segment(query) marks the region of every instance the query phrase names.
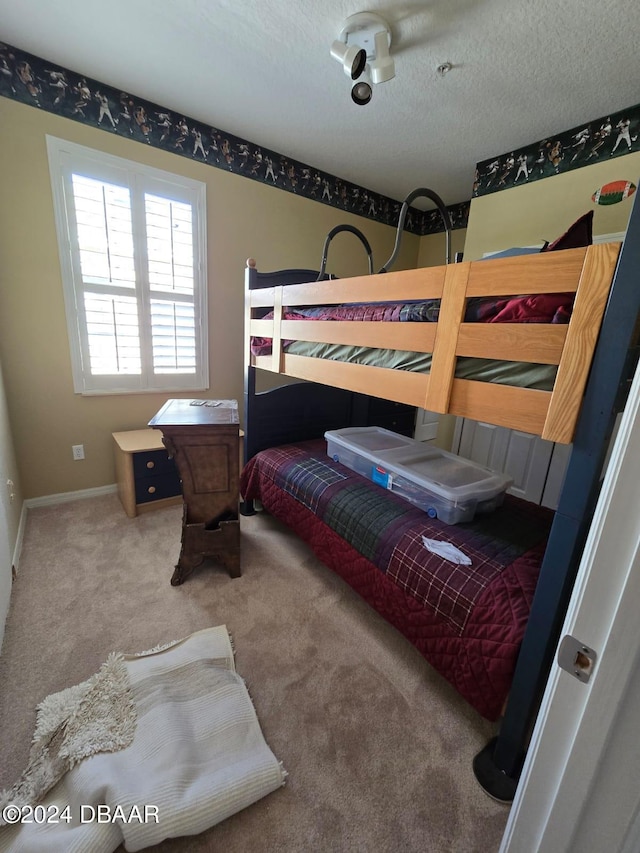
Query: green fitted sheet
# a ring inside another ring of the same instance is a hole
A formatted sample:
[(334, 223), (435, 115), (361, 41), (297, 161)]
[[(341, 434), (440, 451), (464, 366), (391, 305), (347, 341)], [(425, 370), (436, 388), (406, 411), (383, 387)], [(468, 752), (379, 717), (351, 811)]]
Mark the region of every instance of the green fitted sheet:
[[(329, 360), (347, 362), (373, 366), (428, 373), (431, 366), (431, 354), (419, 353), (405, 351), (297, 341), (288, 346), (287, 353)], [(552, 365), (462, 357), (458, 357), (455, 374), (456, 378), (475, 380), (520, 387), (551, 391), (554, 384), (557, 367)]]

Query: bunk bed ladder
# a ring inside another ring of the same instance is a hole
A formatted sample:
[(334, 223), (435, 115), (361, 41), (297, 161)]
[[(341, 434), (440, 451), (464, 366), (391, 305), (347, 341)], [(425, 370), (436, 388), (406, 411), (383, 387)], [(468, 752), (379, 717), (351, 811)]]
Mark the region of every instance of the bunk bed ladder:
[(607, 445), (613, 431), (616, 415), (624, 406), (639, 351), (632, 346), (640, 307), (640, 288), (637, 283), (640, 266), (640, 204), (636, 196), (606, 309), (578, 423), (562, 492), (551, 530), (505, 713), (498, 733), (474, 759), (473, 770), (479, 783), (490, 796), (505, 803), (513, 800), (534, 724), (551, 667), (599, 492)]

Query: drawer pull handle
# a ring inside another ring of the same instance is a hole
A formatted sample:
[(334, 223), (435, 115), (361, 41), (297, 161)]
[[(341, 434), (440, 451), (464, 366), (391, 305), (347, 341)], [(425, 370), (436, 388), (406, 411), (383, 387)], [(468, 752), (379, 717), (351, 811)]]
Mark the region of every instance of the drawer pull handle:
[(152, 469), (155, 467), (155, 463), (153, 461), (149, 461), (145, 464), (148, 469)]
[(156, 490), (156, 487), (154, 486), (150, 486), (147, 491), (148, 491), (149, 494), (154, 494)]

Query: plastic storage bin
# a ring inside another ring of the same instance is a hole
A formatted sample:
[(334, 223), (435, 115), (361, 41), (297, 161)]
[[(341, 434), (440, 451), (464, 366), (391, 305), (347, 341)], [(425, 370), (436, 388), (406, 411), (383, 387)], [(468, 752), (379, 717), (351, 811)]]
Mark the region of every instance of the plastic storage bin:
[(474, 462), (379, 427), (355, 427), (326, 432), (327, 452), (330, 457), (414, 504), (432, 517), (437, 518), (448, 524), (454, 524), (471, 521), (477, 513), (489, 513), (502, 504), (506, 490), (512, 485), (512, 479)]

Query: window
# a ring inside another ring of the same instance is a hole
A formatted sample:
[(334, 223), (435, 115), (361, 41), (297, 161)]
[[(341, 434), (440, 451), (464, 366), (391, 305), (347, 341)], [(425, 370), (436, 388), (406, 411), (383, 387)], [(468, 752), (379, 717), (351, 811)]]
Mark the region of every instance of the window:
[(75, 392), (91, 394), (207, 389), (208, 385), (206, 285), (206, 256), (205, 185), (198, 182), (48, 136), (47, 142), (59, 244)]

